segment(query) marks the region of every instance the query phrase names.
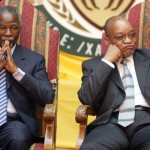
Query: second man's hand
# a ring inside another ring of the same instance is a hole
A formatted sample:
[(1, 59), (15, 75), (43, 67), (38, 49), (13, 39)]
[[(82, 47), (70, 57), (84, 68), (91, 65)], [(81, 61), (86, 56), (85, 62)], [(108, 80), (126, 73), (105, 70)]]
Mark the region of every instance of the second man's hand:
[(119, 62), (122, 58), (122, 51), (115, 45), (109, 45), (109, 46), (105, 55), (103, 58), (113, 63), (115, 62)]

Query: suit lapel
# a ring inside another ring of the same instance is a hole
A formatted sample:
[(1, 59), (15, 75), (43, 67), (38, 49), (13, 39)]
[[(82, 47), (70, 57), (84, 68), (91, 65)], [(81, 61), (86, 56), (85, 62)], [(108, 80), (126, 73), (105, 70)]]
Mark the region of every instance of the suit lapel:
[(138, 82), (142, 93), (144, 93), (144, 88), (146, 80), (147, 75), (149, 68), (150, 60), (145, 58), (145, 57), (139, 54), (140, 53), (135, 53), (135, 55), (133, 57), (135, 65), (135, 69), (137, 77)]
[[(146, 77), (148, 72), (150, 61), (150, 60), (146, 58), (142, 55), (138, 53), (135, 53), (133, 57), (135, 66), (135, 69), (137, 77), (138, 82), (142, 93), (144, 93), (144, 85), (145, 87)], [(119, 72), (116, 65), (115, 66), (116, 70), (115, 68), (114, 71), (112, 73), (111, 78), (118, 87), (124, 91), (124, 88), (120, 77)]]
[(13, 54), (13, 58), (18, 68), (19, 67), (21, 70), (25, 65), (26, 61), (26, 57), (22, 47), (17, 45)]
[(121, 79), (118, 69), (116, 63), (115, 66), (116, 69), (113, 70), (111, 76), (111, 78), (113, 81), (120, 89), (124, 91), (124, 89)]
[[(14, 51), (13, 56), (14, 61), (18, 68), (22, 69), (25, 65), (26, 63), (26, 58), (22, 50), (22, 47), (21, 47), (17, 45), (16, 46), (16, 47)], [(7, 89), (10, 87), (15, 80), (11, 74), (7, 72)]]

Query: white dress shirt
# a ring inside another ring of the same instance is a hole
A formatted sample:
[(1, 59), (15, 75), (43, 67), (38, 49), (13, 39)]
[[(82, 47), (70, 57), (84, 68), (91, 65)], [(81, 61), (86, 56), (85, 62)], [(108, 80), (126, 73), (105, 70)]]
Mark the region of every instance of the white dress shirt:
[[(134, 86), (135, 103), (135, 107), (137, 105), (145, 106), (146, 107), (150, 107), (148, 103), (146, 101), (141, 92), (137, 78), (135, 70), (135, 64), (134, 66), (133, 56), (131, 56), (127, 58), (128, 62), (127, 60), (127, 65), (130, 72), (133, 78)], [(123, 64), (122, 64), (119, 62), (116, 63), (116, 64), (118, 68), (121, 78), (122, 78), (123, 74)], [(102, 60), (102, 61), (106, 63), (113, 68), (115, 68), (114, 64), (110, 62), (109, 61), (104, 59), (103, 57)]]

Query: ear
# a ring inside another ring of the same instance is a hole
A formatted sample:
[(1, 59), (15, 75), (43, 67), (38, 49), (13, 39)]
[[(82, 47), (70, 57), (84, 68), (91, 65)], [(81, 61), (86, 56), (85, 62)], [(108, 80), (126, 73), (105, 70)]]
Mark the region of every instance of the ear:
[(22, 28), (22, 26), (20, 26), (20, 31)]
[(106, 46), (109, 46), (111, 44), (109, 38), (106, 36), (105, 35), (104, 41)]

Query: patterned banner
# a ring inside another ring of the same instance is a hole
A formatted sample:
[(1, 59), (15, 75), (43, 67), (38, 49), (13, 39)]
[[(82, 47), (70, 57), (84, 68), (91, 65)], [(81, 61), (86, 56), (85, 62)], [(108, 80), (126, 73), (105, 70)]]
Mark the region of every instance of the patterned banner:
[(103, 29), (104, 24), (106, 19), (113, 15), (119, 15), (123, 13), (133, 4), (134, 0), (128, 0), (124, 2), (123, 0), (111, 1), (111, 0), (107, 2), (99, 0), (68, 0), (63, 0), (59, 1), (53, 0), (43, 0), (37, 2), (36, 7), (40, 10), (42, 10), (46, 15), (49, 22), (50, 27), (59, 30), (61, 34), (60, 49), (65, 52), (73, 55), (85, 57), (94, 57), (100, 55), (101, 55), (101, 37)]

